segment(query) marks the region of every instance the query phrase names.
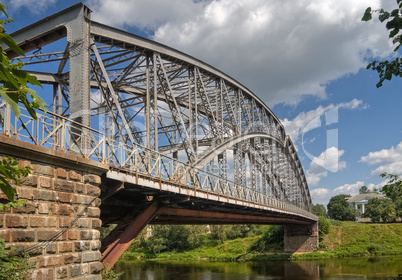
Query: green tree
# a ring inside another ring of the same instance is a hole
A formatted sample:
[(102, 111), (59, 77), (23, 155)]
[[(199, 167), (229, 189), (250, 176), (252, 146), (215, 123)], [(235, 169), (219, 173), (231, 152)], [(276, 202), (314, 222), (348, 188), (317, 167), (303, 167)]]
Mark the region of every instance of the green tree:
[[(41, 86), (36, 77), (30, 75), (21, 69), (23, 65), (22, 63), (10, 63), (3, 46), (11, 50), (20, 55), (24, 55), (24, 53), (14, 40), (6, 32), (4, 25), (12, 21), (8, 16), (5, 10), (5, 5), (0, 2), (0, 14), (4, 15), (6, 19), (0, 21), (0, 97), (4, 99), (10, 106), (17, 119), (20, 115), (19, 103), (22, 103), (33, 118), (37, 119), (35, 109), (39, 109), (46, 110), (44, 101), (38, 96), (36, 92), (28, 87), (28, 84)], [(25, 203), (24, 202), (15, 200), (16, 189), (9, 182), (19, 185), (21, 178), (29, 175), (31, 169), (28, 167), (19, 167), (18, 162), (11, 158), (0, 159), (0, 188), (10, 202), (6, 204), (0, 204), (0, 210), (4, 210), (10, 207), (16, 207)], [(25, 275), (29, 266), (27, 260), (10, 255), (13, 248), (5, 248), (3, 239), (0, 239), (0, 279), (25, 279)], [(2, 120), (0, 115), (0, 122)]]
[(391, 200), (394, 205), (395, 209), (395, 216), (398, 217), (402, 217), (402, 179), (397, 175), (390, 174), (385, 172), (381, 174), (381, 177), (385, 177), (389, 179), (389, 181), (382, 187), (381, 192), (382, 193)]
[(263, 233), (262, 237), (257, 240), (250, 246), (250, 250), (252, 251), (263, 252), (269, 251), (271, 249), (283, 249), (284, 239), (284, 230), (283, 226), (268, 226)]
[(326, 215), (326, 210), (324, 205), (320, 204), (317, 204), (312, 206), (312, 213), (315, 215), (325, 217)]
[(359, 190), (359, 194), (365, 194), (370, 193), (369, 188), (368, 190), (367, 186), (362, 186)]
[(395, 221), (396, 217), (395, 205), (394, 204), (389, 198), (373, 198), (369, 200), (365, 211), (364, 216), (370, 218), (374, 222), (390, 222)]
[(146, 242), (146, 246), (149, 251), (153, 253), (159, 253), (165, 251), (180, 251), (192, 249), (198, 247), (201, 243), (200, 234), (201, 230), (200, 226), (180, 225), (157, 225), (153, 227), (152, 235)]
[[(21, 115), (18, 103), (22, 103), (34, 119), (38, 118), (34, 109), (41, 109), (46, 111), (46, 105), (36, 92), (28, 87), (28, 84), (41, 86), (37, 79), (21, 69), (24, 64), (18, 63), (11, 64), (2, 46), (4, 45), (19, 55), (24, 55), (24, 53), (11, 36), (5, 33), (4, 25), (12, 21), (8, 16), (5, 10), (5, 5), (0, 2), (0, 12), (6, 16), (6, 20), (0, 20), (0, 95), (10, 106), (17, 118)], [(28, 176), (30, 169), (26, 167), (18, 167), (18, 163), (11, 159), (7, 160), (2, 160), (0, 164), (0, 189), (7, 197), (11, 204), (2, 207), (16, 206), (14, 196), (16, 192), (9, 182), (10, 180), (19, 185), (19, 179), (23, 176)]]
[(322, 242), (326, 234), (328, 234), (330, 229), (330, 224), (328, 220), (323, 216), (319, 216), (318, 226), (319, 228), (319, 242)]
[(394, 202), (395, 202), (400, 198), (402, 198), (402, 179), (398, 177), (400, 176), (389, 174), (385, 172), (386, 173), (381, 174), (381, 177), (385, 177), (389, 179), (389, 181), (382, 187), (381, 192), (389, 198)]
[[(389, 33), (389, 37), (393, 42), (395, 46), (396, 44), (394, 51), (397, 52), (401, 46), (402, 43), (400, 30), (402, 29), (402, 19), (401, 15), (402, 9), (402, 0), (396, 0), (397, 7), (390, 12), (386, 11), (383, 9), (378, 10), (374, 10), (370, 7), (367, 8), (362, 18), (362, 21), (371, 21), (373, 13), (378, 13), (378, 19), (382, 22), (386, 22), (385, 26)], [(371, 69), (377, 71), (379, 74), (379, 82), (376, 84), (377, 88), (382, 87), (384, 80), (391, 80), (393, 76), (402, 77), (402, 57), (398, 57), (391, 61), (386, 60), (384, 61), (373, 61), (367, 65), (367, 69)]]
[(346, 199), (350, 197), (350, 195), (341, 194), (331, 198), (327, 206), (328, 212), (328, 214), (332, 220), (333, 219), (343, 221), (351, 221), (355, 220), (357, 215), (357, 211), (349, 206), (349, 205), (346, 200)]

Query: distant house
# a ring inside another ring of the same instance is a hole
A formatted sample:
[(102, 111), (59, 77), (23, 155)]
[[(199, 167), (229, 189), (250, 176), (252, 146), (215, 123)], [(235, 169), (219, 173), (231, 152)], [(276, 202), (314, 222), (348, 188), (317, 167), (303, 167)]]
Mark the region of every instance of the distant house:
[(365, 213), (365, 208), (368, 203), (369, 200), (373, 198), (383, 198), (384, 196), (379, 194), (373, 193), (366, 193), (364, 194), (360, 194), (347, 199), (347, 201), (349, 204), (349, 206), (354, 208), (357, 209), (358, 212), (360, 217)]

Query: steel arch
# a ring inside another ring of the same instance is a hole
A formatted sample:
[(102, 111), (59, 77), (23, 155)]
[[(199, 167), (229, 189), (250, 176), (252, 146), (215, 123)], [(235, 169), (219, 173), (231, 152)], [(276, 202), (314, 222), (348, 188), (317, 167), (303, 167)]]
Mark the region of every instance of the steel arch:
[[(72, 120), (72, 132), (69, 139), (73, 146), (71, 150), (81, 153), (85, 156), (108, 162), (111, 166), (127, 169), (137, 168), (157, 177), (169, 168), (161, 165), (161, 157), (170, 157), (177, 176), (179, 161), (185, 162), (186, 170), (203, 169), (224, 180), (231, 181), (262, 194), (286, 201), (305, 210), (311, 211), (311, 199), (303, 169), (293, 144), (280, 121), (262, 100), (247, 88), (226, 74), (200, 60), (162, 44), (90, 20), (90, 10), (82, 4), (78, 4), (12, 34), (21, 47), (28, 53), (26, 57), (17, 57), (10, 49), (7, 54), (16, 61), (22, 61), (41, 82), (52, 86), (53, 93), (52, 108), (54, 127), (59, 127), (63, 120)], [(95, 143), (92, 137), (91, 130), (100, 131), (104, 138)], [(52, 133), (53, 142), (63, 137)], [(106, 146), (106, 151), (98, 152), (102, 145)], [(193, 185), (198, 183), (193, 177)]]

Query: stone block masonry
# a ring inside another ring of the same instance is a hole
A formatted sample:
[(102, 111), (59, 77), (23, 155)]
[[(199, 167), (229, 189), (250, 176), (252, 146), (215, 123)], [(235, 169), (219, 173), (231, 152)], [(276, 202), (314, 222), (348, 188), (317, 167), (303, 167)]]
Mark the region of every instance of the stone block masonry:
[(99, 186), (101, 182), (100, 174), (94, 174), (82, 170), (79, 164), (72, 164), (70, 168), (15, 157), (19, 162), (19, 166), (28, 166), (32, 168), (32, 174), (22, 180), (20, 186), (14, 186), (17, 191), (17, 197), (27, 201), (26, 205), (0, 213), (0, 238), (5, 239), (7, 245), (30, 251), (31, 261), (36, 261), (36, 266), (32, 271), (29, 278), (38, 280), (69, 279), (87, 279), (100, 280), (103, 266), (100, 261), (100, 234), (98, 229), (101, 225), (99, 206), (101, 202), (99, 196), (101, 191)]
[(291, 253), (298, 253), (313, 252), (318, 249), (319, 243), (318, 222), (307, 225), (286, 225), (284, 228), (284, 251)]

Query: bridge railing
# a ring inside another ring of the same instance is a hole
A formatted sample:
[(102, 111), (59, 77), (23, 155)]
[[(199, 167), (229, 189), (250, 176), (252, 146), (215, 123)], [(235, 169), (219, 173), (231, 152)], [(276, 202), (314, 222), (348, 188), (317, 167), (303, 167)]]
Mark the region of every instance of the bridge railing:
[(201, 169), (194, 168), (185, 163), (139, 145), (130, 145), (117, 141), (109, 139), (101, 132), (50, 112), (37, 112), (37, 120), (33, 119), (25, 109), (20, 106), (21, 114), (17, 119), (8, 105), (5, 101), (0, 99), (0, 114), (2, 118), (0, 132), (13, 138), (50, 149), (62, 151), (71, 154), (84, 157), (95, 161), (104, 163), (123, 171), (140, 174), (156, 179), (196, 189), (234, 199), (242, 200), (279, 209), (301, 214), (308, 217), (315, 217), (311, 213), (289, 202), (275, 198), (250, 187), (239, 185), (232, 181), (222, 178), (217, 175)]

